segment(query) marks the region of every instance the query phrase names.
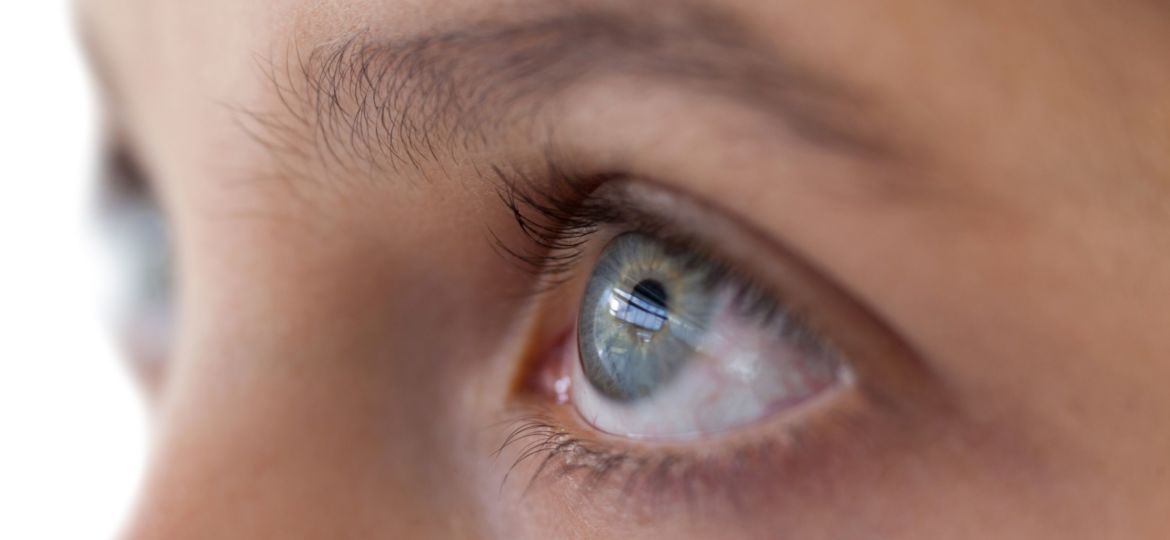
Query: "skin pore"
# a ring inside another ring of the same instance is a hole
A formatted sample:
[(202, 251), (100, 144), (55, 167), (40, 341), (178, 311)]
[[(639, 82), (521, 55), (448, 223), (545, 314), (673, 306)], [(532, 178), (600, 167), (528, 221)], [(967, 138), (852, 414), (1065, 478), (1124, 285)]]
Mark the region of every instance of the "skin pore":
[[(1170, 210), (1170, 16), (1159, 2), (931, 1), (632, 2), (268, 0), (82, 0), (78, 14), (107, 103), (107, 125), (146, 176), (169, 222), (176, 271), (174, 342), (155, 396), (155, 455), (128, 538), (1159, 538), (1170, 514), (1170, 395), (1163, 388), (1170, 375)], [(574, 327), (586, 283), (609, 238), (651, 222), (772, 290), (844, 353), (856, 381), (814, 403), (692, 441), (641, 441), (601, 432), (548, 389), (575, 357)], [(613, 185), (631, 185), (639, 217), (598, 224), (569, 259), (558, 235), (582, 200)], [(554, 281), (539, 275), (551, 262), (570, 261)]]

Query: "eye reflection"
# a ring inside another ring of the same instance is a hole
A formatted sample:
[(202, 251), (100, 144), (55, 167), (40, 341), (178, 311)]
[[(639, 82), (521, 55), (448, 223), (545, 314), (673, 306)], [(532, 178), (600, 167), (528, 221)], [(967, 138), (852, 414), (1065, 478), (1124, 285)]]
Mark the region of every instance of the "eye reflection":
[(668, 294), (662, 284), (651, 279), (639, 282), (630, 293), (620, 289), (611, 289), (609, 293), (610, 297), (609, 305), (610, 315), (617, 319), (630, 324), (646, 333), (640, 333), (643, 341), (647, 341), (652, 337), (652, 333), (660, 331), (667, 320), (667, 308)]
[(581, 308), (577, 337), (580, 361), (574, 364), (572, 398), (579, 412), (599, 429), (623, 436), (642, 438), (684, 438), (728, 429), (758, 420), (811, 398), (847, 379), (847, 372), (839, 357), (768, 295), (738, 280), (721, 266), (687, 250), (670, 247), (654, 238), (640, 233), (628, 233), (615, 238), (604, 251), (587, 286)]

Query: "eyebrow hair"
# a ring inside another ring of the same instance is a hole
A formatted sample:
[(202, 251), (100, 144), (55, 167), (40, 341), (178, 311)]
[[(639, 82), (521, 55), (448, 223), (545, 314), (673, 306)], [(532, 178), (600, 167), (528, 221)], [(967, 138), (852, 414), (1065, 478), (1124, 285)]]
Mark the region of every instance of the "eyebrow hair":
[(520, 22), (481, 21), (450, 30), (403, 38), (379, 39), (369, 29), (317, 46), (306, 55), (294, 50), (281, 69), (271, 61), (264, 67), (284, 111), (269, 114), (249, 113), (262, 130), (251, 130), (271, 149), (305, 155), (306, 148), (316, 148), (317, 156), (343, 165), (355, 162), (420, 168), (421, 162), (454, 156), (458, 149), (489, 144), (490, 135), (527, 116), (535, 115), (544, 104), (581, 81), (615, 75), (644, 78), (729, 97), (775, 119), (802, 139), (817, 145), (863, 155), (889, 152), (886, 144), (861, 127), (856, 113), (868, 101), (860, 91), (786, 58), (756, 38), (736, 20), (720, 13), (688, 6), (673, 6), (651, 13), (590, 9), (575, 9)]

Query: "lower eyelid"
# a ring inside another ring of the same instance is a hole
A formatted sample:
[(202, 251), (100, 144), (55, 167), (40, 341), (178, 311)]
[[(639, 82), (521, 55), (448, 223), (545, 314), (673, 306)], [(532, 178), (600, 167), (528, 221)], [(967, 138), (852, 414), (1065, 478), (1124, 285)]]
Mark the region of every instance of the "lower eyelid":
[(527, 493), (542, 490), (581, 490), (600, 508), (640, 509), (669, 514), (669, 509), (692, 510), (691, 506), (699, 503), (710, 509), (733, 509), (748, 500), (766, 504), (789, 499), (807, 505), (811, 493), (817, 492), (842, 473), (842, 462), (860, 463), (880, 461), (878, 441), (892, 432), (883, 427), (889, 422), (851, 389), (819, 405), (817, 410), (805, 411), (801, 419), (785, 418), (699, 444), (647, 443), (611, 437), (593, 430), (570, 406), (532, 400), (515, 406), (499, 454), (509, 472), (500, 489), (515, 489)]
[(918, 439), (913, 433), (917, 422), (903, 416), (901, 408), (890, 408), (872, 400), (872, 392), (855, 383), (839, 388), (790, 414), (781, 413), (756, 424), (698, 441), (651, 442), (627, 439), (599, 432), (564, 399), (557, 399), (557, 384), (575, 359), (574, 340), (567, 336), (556, 346), (560, 353), (555, 362), (546, 362), (542, 384), (514, 400), (497, 453), (507, 472), (500, 488), (529, 495), (545, 490), (576, 494), (596, 505), (599, 512), (626, 511), (643, 515), (668, 516), (678, 512), (694, 512), (697, 504), (705, 511), (751, 512), (745, 501), (769, 505), (782, 501), (795, 509), (813, 504), (836, 486), (847, 489), (852, 469), (884, 468), (884, 456), (906, 455)]
[[(697, 478), (717, 478), (735, 488), (739, 484), (729, 472), (760, 467), (771, 470), (782, 469), (802, 452), (815, 451), (808, 443), (820, 440), (819, 430), (824, 426), (843, 426), (867, 415), (872, 409), (861, 390), (851, 383), (829, 391), (792, 411), (779, 413), (752, 425), (696, 440), (658, 441), (636, 440), (604, 433), (590, 425), (569, 400), (569, 375), (577, 358), (575, 332), (567, 332), (531, 378), (526, 391), (517, 397), (511, 410), (511, 426), (498, 452), (516, 461), (509, 467), (523, 473), (525, 464), (540, 463), (523, 482), (527, 485), (558, 478), (580, 475), (588, 478), (593, 489), (620, 484), (624, 492), (644, 491), (658, 499), (667, 494), (683, 494), (690, 488), (683, 484)], [(645, 477), (649, 470), (655, 470), (655, 478)]]
[(513, 403), (496, 454), (508, 474), (499, 480), (501, 493), (509, 490), (527, 497), (546, 491), (586, 501), (606, 519), (644, 520), (648, 515), (667, 520), (670, 516), (717, 512), (753, 516), (757, 511), (799, 520), (799, 509), (825, 507), (840, 498), (851, 496), (855, 484), (894, 473), (899, 466), (963, 426), (941, 406), (927, 410), (903, 407), (904, 402), (876, 401), (886, 397), (855, 383), (834, 390), (791, 414), (781, 413), (761, 422), (702, 440), (672, 441), (643, 441), (608, 435), (591, 426), (570, 403), (532, 394)]

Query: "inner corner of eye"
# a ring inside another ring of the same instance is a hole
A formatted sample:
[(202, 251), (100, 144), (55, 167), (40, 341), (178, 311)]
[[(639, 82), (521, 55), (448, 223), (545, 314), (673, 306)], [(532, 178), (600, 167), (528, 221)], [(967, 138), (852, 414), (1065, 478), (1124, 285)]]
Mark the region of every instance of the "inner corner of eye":
[(517, 382), (518, 392), (530, 397), (534, 396), (558, 404), (568, 403), (569, 397), (569, 389), (572, 363), (576, 361), (576, 332), (574, 327), (563, 330), (547, 343), (534, 345), (522, 364), (522, 368)]

